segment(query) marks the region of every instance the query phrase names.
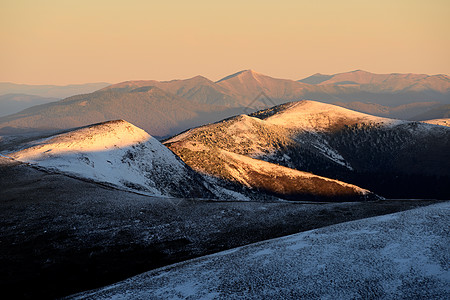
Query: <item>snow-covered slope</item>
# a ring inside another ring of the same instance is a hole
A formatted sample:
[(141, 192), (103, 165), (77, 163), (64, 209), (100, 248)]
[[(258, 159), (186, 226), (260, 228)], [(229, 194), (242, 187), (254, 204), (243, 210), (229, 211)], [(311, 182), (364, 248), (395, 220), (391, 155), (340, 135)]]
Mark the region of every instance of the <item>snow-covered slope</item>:
[[(221, 178), (240, 181), (237, 174), (226, 167), (227, 162), (221, 154), (221, 150), (269, 162), (300, 171), (304, 171), (354, 184), (386, 197), (412, 197), (419, 192), (424, 197), (443, 197), (449, 177), (450, 161), (450, 128), (411, 121), (405, 121), (373, 116), (333, 105), (307, 100), (297, 102), (287, 103), (247, 115), (241, 115), (215, 123), (192, 129), (168, 140), (165, 144), (195, 170)], [(429, 184), (435, 184), (435, 188), (428, 188)], [(430, 191), (436, 191), (441, 194), (430, 194)]]
[[(334, 123), (342, 125), (351, 125), (365, 119), (366, 123), (389, 124), (395, 121), (354, 112), (335, 106), (311, 101), (301, 101), (294, 103), (290, 103), (249, 116), (242, 115), (216, 123), (192, 129), (168, 140), (165, 144), (195, 170), (230, 182), (237, 182), (251, 189), (274, 194), (286, 199), (307, 200), (314, 200), (328, 198), (328, 200), (357, 199), (367, 199), (369, 195), (374, 196), (366, 190), (343, 182), (312, 175), (301, 170), (292, 160), (293, 156), (285, 155), (284, 150), (296, 148), (299, 143), (297, 139), (299, 133), (307, 132), (314, 133), (328, 130), (330, 126), (336, 127)], [(317, 136), (312, 143), (316, 153), (335, 164), (351, 170), (351, 167), (338, 152), (330, 147), (325, 139)], [(319, 122), (323, 118), (327, 118), (327, 122)], [(295, 166), (297, 170), (289, 169)], [(284, 167), (276, 165), (281, 163)], [(277, 163), (272, 164), (265, 161)]]
[(403, 212), (330, 226), (242, 247), (154, 270), (107, 287), (69, 297), (73, 299), (184, 299), (188, 298), (197, 299), (449, 299), (450, 295), (449, 246), (448, 225), (450, 221), (450, 202), (430, 206)]
[(399, 123), (402, 121), (379, 117), (358, 112), (343, 108), (335, 105), (327, 104), (315, 101), (305, 100), (294, 103), (286, 109), (265, 119), (266, 122), (270, 124), (282, 126), (286, 128), (298, 130), (319, 131), (339, 129), (346, 125), (350, 125), (358, 123), (378, 124), (387, 125), (394, 125)]
[(212, 195), (204, 185), (200, 176), (194, 172), (188, 167), (175, 155), (154, 138), (141, 129), (123, 120), (116, 120), (89, 126), (28, 144), (25, 149), (9, 154), (11, 158), (43, 167), (99, 182), (106, 183), (152, 195), (165, 196), (192, 197), (208, 197)]
[(438, 125), (450, 127), (450, 118), (443, 118), (439, 119), (435, 119), (423, 121), (422, 122), (435, 125)]

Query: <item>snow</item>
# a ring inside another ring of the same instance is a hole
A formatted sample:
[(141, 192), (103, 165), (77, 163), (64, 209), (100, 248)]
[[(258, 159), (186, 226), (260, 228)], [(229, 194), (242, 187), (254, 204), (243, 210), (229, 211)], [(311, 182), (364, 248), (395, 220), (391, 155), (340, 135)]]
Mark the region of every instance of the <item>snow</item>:
[(304, 100), (296, 103), (287, 109), (280, 112), (266, 119), (268, 123), (285, 127), (286, 128), (298, 130), (316, 131), (320, 132), (326, 130), (335, 125), (339, 125), (340, 123), (344, 123), (348, 125), (356, 123), (376, 123), (391, 126), (401, 123), (402, 121), (379, 117), (357, 112), (337, 106), (309, 100)]
[(143, 130), (123, 120), (117, 120), (94, 125), (30, 143), (29, 148), (7, 155), (12, 158), (48, 169), (72, 175), (118, 186), (125, 189), (138, 191), (149, 195), (160, 196), (171, 196), (171, 190), (163, 185), (170, 185), (170, 182), (178, 182), (189, 176), (186, 172), (185, 166), (172, 152)]
[(439, 119), (435, 119), (423, 121), (422, 122), (435, 125), (445, 126), (450, 127), (450, 118), (443, 118)]
[(75, 295), (73, 299), (149, 299), (175, 299), (191, 297), (197, 299), (301, 299), (450, 299), (450, 266), (449, 262), (450, 244), (448, 229), (450, 218), (450, 201), (404, 212), (339, 224), (237, 248), (147, 272), (105, 288)]

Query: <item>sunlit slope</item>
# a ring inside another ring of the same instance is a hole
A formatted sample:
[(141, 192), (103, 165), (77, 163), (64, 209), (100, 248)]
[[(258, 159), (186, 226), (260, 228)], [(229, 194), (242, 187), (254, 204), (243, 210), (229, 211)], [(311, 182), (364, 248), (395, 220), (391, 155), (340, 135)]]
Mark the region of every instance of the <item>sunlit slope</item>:
[(23, 150), (8, 154), (12, 158), (42, 167), (99, 182), (110, 184), (127, 189), (142, 192), (150, 195), (186, 197), (211, 197), (212, 195), (206, 187), (201, 177), (184, 164), (179, 158), (155, 139), (141, 129), (123, 120), (119, 120), (93, 125), (31, 143)]
[[(378, 117), (349, 110), (338, 106), (305, 100), (281, 105), (249, 115), (242, 115), (190, 130), (166, 141), (166, 145), (176, 153), (189, 165), (198, 170), (224, 177), (229, 176), (220, 155), (222, 150), (262, 160), (300, 171), (304, 171), (358, 185), (382, 195), (402, 195), (416, 192), (421, 195), (431, 195), (429, 191), (444, 194), (450, 167), (450, 130), (444, 127), (409, 121), (403, 121)], [(429, 185), (436, 186), (435, 190), (427, 189)], [(400, 188), (394, 190), (395, 185)]]

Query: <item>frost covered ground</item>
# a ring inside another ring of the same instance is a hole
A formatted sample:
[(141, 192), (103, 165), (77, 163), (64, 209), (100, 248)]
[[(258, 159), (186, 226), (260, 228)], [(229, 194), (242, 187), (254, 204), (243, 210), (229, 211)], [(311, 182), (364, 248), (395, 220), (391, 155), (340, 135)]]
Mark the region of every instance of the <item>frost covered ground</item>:
[(80, 294), (72, 297), (76, 299), (231, 299), (237, 298), (272, 299), (450, 299), (450, 239), (449, 235), (450, 211), (450, 201), (404, 212), (343, 223), (246, 246), (207, 256), (155, 270), (98, 290)]
[(30, 299), (55, 298), (108, 285), (159, 267), (256, 242), (348, 221), (401, 211), (430, 204), (437, 201), (421, 200), (390, 200), (371, 202), (338, 203), (242, 202), (199, 201), (188, 199), (149, 197), (82, 180), (40, 170), (21, 163), (0, 157), (0, 258), (0, 288), (4, 299), (26, 298)]

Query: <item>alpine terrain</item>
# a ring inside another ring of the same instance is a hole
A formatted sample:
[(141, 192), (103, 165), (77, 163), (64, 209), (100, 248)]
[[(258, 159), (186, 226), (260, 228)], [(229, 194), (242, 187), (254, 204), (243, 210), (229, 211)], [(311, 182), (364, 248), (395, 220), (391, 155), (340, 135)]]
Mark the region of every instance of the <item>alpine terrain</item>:
[(289, 180), (269, 181), (264, 180), (270, 165), (274, 178), (287, 173), (281, 166), (293, 170), (311, 172), (315, 174), (359, 185), (385, 197), (410, 197), (415, 194), (425, 197), (449, 197), (450, 143), (450, 128), (411, 121), (403, 121), (378, 117), (353, 111), (329, 104), (306, 100), (285, 104), (251, 114), (238, 116), (216, 123), (189, 130), (168, 140), (164, 143), (195, 170), (220, 178), (239, 182), (275, 193), (283, 189)]
[(154, 196), (188, 197), (202, 197), (209, 198), (213, 196), (204, 183), (201, 177), (189, 168), (175, 155), (154, 138), (141, 129), (123, 120), (117, 120), (89, 126), (51, 137), (31, 142), (25, 146), (25, 149), (8, 154), (11, 158), (50, 170), (60, 172), (81, 178), (87, 179)]

